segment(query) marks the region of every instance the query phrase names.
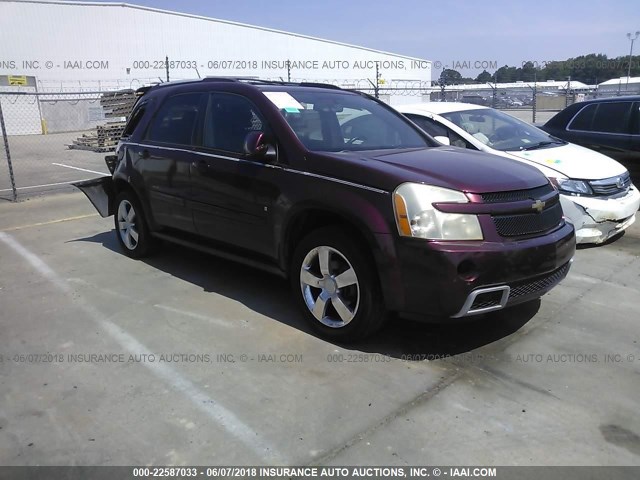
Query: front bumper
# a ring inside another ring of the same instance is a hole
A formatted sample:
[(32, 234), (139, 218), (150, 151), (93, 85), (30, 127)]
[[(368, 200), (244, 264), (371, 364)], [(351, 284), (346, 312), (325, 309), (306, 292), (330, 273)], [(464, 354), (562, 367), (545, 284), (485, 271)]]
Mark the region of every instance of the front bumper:
[[(381, 268), (381, 281), (383, 288), (390, 288), (385, 294), (388, 308), (414, 317), (427, 316), (460, 317), (493, 310), (539, 298), (563, 279), (568, 273), (570, 262), (575, 252), (575, 238), (573, 225), (565, 224), (554, 232), (535, 238), (498, 242), (426, 242), (420, 239), (400, 238), (395, 242), (396, 267), (390, 268), (391, 261), (386, 263), (387, 269)], [(489, 297), (483, 296), (488, 289)]]
[(592, 243), (599, 244), (618, 234), (623, 231), (635, 222), (635, 216), (640, 206), (640, 193), (634, 185), (624, 197), (616, 198), (581, 197), (575, 196), (561, 195), (560, 199), (564, 214), (574, 225), (576, 232), (576, 243)]

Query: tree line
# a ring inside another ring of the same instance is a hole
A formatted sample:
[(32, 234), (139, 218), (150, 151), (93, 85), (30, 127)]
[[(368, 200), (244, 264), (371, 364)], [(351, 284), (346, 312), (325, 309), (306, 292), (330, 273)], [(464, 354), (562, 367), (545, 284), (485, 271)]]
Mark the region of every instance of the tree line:
[[(566, 80), (570, 77), (572, 81), (578, 81), (588, 84), (597, 84), (610, 79), (622, 77), (627, 75), (629, 64), (629, 55), (610, 58), (606, 55), (593, 53), (563, 60), (543, 62), (535, 62), (529, 61), (524, 63), (519, 67), (504, 65), (492, 73), (484, 69), (476, 78), (464, 77), (458, 71), (451, 69), (443, 69), (436, 83), (441, 85), (468, 84), (495, 82), (502, 83), (522, 81), (527, 82), (553, 80), (561, 81)], [(640, 76), (640, 55), (631, 57), (631, 76)]]

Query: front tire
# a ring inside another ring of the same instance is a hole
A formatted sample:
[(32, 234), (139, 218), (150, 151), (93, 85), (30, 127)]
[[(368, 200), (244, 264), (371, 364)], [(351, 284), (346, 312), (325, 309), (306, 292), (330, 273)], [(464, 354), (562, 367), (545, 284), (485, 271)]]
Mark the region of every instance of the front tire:
[(372, 334), (380, 328), (386, 316), (380, 293), (380, 287), (373, 263), (371, 258), (363, 252), (362, 245), (355, 242), (340, 229), (333, 227), (328, 227), (312, 232), (300, 242), (294, 253), (290, 273), (292, 290), (305, 317), (313, 330), (322, 336), (333, 340), (350, 342), (360, 340)]
[(150, 253), (152, 246), (152, 239), (147, 226), (143, 211), (137, 198), (131, 191), (123, 191), (117, 197), (115, 203), (115, 214), (114, 214), (116, 234), (118, 241), (123, 252), (128, 256), (132, 258), (142, 258)]

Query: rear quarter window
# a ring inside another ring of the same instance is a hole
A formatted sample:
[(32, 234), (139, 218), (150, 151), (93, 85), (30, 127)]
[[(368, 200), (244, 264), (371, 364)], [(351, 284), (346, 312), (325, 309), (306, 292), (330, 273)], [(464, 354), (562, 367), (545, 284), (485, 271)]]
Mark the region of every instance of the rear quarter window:
[(130, 137), (133, 133), (144, 116), (147, 106), (147, 102), (144, 102), (135, 107), (130, 117), (122, 134), (122, 137)]

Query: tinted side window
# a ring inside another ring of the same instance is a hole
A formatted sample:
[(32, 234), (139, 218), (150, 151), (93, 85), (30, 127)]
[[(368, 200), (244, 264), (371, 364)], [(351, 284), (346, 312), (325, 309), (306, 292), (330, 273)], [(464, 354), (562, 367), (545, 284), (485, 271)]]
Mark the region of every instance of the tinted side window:
[(268, 134), (264, 119), (252, 102), (242, 96), (224, 93), (214, 93), (210, 95), (204, 122), (203, 143), (204, 147), (236, 153), (244, 153), (244, 142), (247, 134), (252, 131), (260, 131)]
[(598, 106), (592, 125), (592, 131), (611, 133), (629, 133), (628, 126), (629, 115), (631, 107), (631, 102), (613, 102), (611, 103), (603, 103)]
[(433, 136), (448, 136), (448, 132), (446, 128), (431, 119), (422, 116), (410, 114), (405, 115), (415, 123), (422, 129), (428, 133)]
[(434, 120), (430, 118), (417, 115), (408, 114), (407, 116), (422, 129), (433, 136), (441, 136), (448, 137), (450, 141), (450, 145), (462, 148), (467, 148), (474, 149), (476, 148), (455, 132)]
[(122, 134), (122, 137), (128, 137), (132, 135), (140, 121), (143, 118), (147, 105), (146, 101), (136, 106), (133, 111), (129, 118), (126, 126)]
[(590, 131), (593, 118), (597, 108), (597, 104), (591, 104), (582, 109), (573, 119), (569, 124), (567, 128), (570, 130), (577, 130)]
[(194, 133), (201, 101), (203, 94), (199, 93), (189, 93), (176, 95), (166, 100), (159, 109), (151, 123), (146, 138), (151, 141), (183, 145), (192, 145), (193, 141)]
[(631, 129), (632, 134), (636, 135), (640, 135), (640, 102), (635, 102), (632, 108), (632, 118), (631, 123), (632, 131)]

